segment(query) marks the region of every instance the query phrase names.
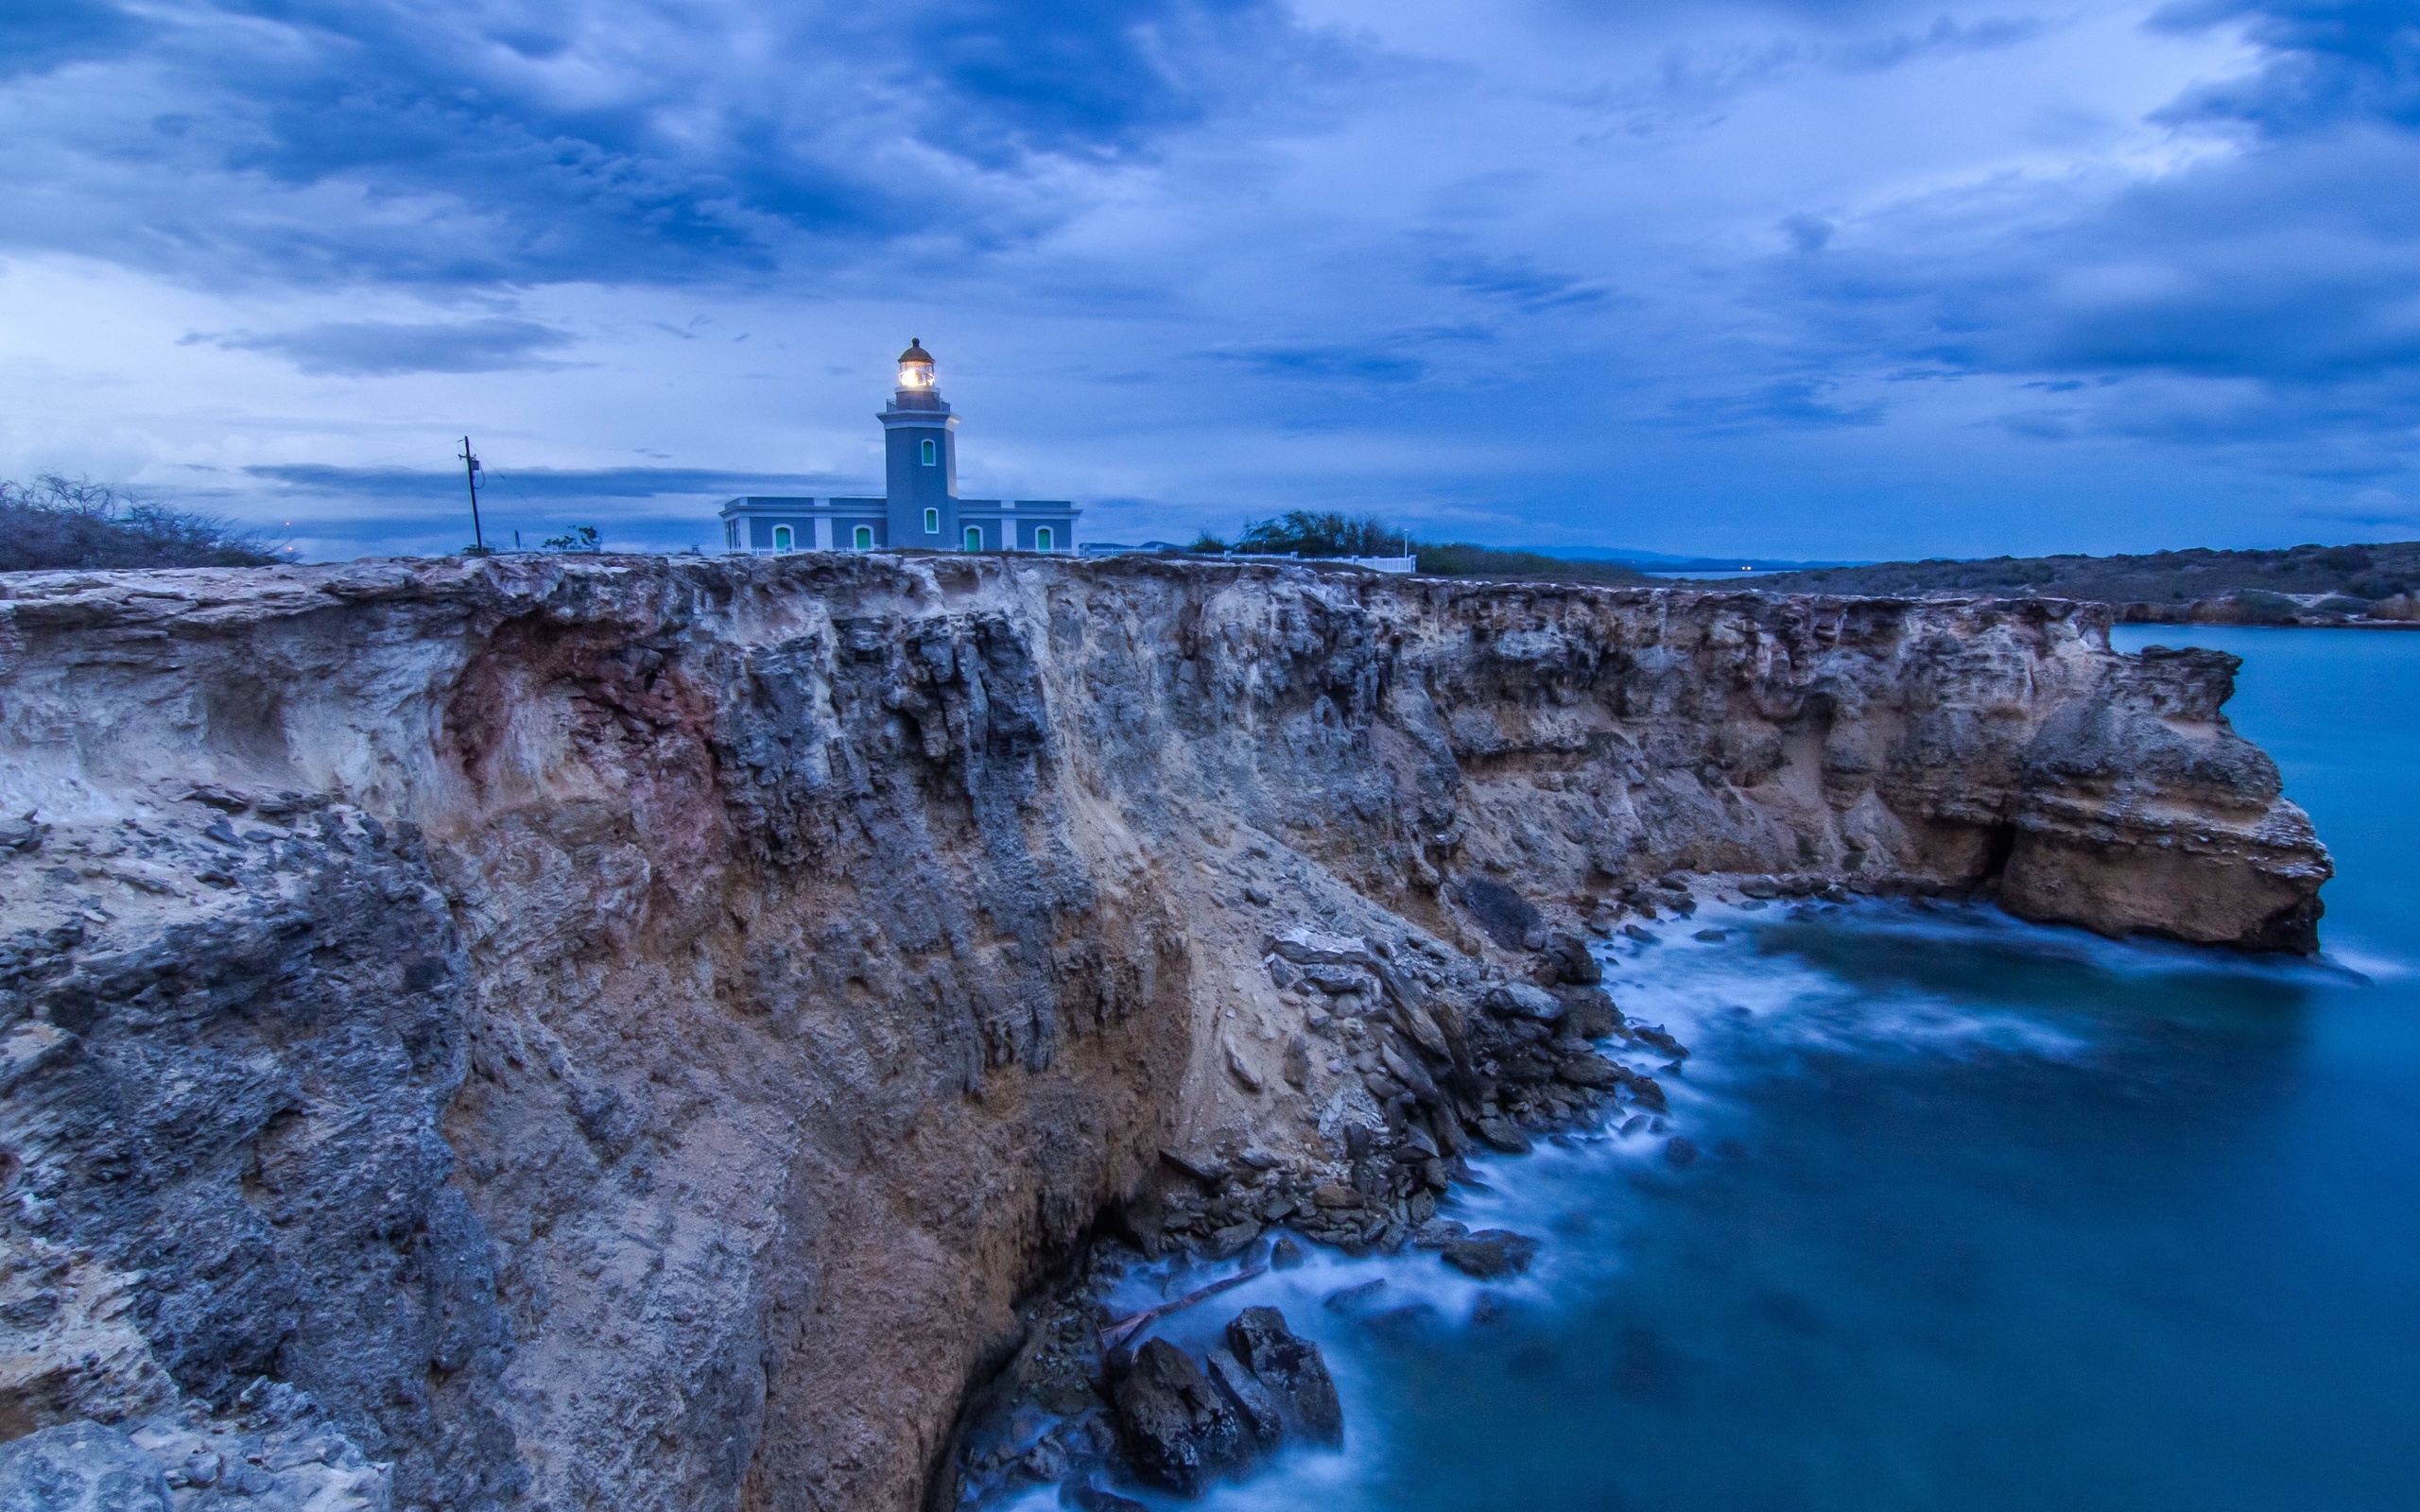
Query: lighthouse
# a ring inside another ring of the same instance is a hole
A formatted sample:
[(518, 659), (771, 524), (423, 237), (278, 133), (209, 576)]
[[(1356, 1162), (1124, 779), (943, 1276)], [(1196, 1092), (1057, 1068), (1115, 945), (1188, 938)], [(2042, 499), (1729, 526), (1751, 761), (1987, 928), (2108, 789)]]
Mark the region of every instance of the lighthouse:
[(959, 523), (955, 446), (958, 419), (937, 387), (934, 358), (915, 337), (898, 358), (898, 384), (888, 405), (876, 416), (885, 430), (888, 538), (890, 545), (943, 549), (964, 543)]
[(730, 500), (721, 509), (728, 550), (755, 554), (821, 549), (1072, 553), (1078, 509), (1067, 500), (960, 499), (957, 491), (956, 433), (959, 419), (939, 391), (936, 358), (915, 337), (896, 360), (897, 380), (890, 401), (876, 417), (885, 434), (885, 493), (881, 496), (789, 497), (752, 496)]

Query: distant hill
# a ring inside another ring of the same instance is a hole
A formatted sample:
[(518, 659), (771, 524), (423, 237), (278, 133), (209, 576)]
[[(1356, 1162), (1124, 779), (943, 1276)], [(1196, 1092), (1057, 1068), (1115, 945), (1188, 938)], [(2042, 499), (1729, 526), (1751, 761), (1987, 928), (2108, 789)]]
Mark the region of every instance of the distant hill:
[(2108, 602), (2128, 621), (2160, 623), (2336, 624), (2420, 622), (2420, 541), (2344, 546), (2303, 545), (2282, 550), (2186, 550), (2130, 556), (2093, 557), (2080, 555), (1959, 560), (1938, 559), (1824, 568), (1756, 578), (1747, 586), (1768, 593), (1822, 593), (1881, 596), (1967, 594), (2050, 596)]

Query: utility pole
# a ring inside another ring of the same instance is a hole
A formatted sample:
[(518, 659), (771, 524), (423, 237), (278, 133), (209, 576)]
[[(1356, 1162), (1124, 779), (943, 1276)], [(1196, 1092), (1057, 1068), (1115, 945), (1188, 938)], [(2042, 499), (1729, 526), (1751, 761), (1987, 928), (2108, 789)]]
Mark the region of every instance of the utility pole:
[(486, 555), (478, 510), (477, 490), (481, 464), (472, 450), (467, 434), (462, 439), (462, 450), (458, 455), (465, 463), (467, 483), (475, 529), (475, 553), (480, 555)]

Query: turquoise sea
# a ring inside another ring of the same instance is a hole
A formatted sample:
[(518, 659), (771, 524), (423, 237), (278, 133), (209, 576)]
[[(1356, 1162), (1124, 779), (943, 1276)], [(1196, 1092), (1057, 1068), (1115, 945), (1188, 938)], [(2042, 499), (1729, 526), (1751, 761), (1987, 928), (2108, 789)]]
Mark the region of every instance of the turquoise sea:
[[(2025, 925), (1987, 909), (1879, 904), (1703, 913), (1731, 936), (1704, 944), (1679, 930), (1615, 955), (1609, 984), (1627, 1012), (1668, 1025), (1698, 1051), (1676, 1086), (1675, 1123), (1702, 1154), (1677, 1166), (1660, 1137), (1582, 1139), (1481, 1168), (1493, 1190), (1461, 1199), (1452, 1216), (1539, 1233), (1550, 1242), (1530, 1276), (1486, 1293), (1422, 1255), (1356, 1262), (1330, 1255), (1244, 1287), (1165, 1331), (1201, 1339), (1238, 1304), (1272, 1300), (1324, 1344), (1351, 1419), (1343, 1453), (1299, 1455), (1207, 1499), (1214, 1508), (1426, 1508), (1446, 1512), (1876, 1512), (2064, 1508), (2138, 1512), (2394, 1512), (2420, 1506), (2420, 634), (2147, 628), (2119, 644), (2211, 644), (2246, 659), (2231, 717), (2274, 756), (2337, 857), (2319, 963), (2261, 960)], [(1346, 1312), (1322, 1299), (1374, 1279), (1387, 1284)]]

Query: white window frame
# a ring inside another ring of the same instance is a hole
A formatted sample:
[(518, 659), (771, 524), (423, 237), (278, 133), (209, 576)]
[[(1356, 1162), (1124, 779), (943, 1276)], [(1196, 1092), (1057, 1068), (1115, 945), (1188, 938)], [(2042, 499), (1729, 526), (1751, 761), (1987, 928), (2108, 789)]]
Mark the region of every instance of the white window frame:
[(963, 549), (970, 552), (979, 552), (984, 549), (981, 525), (968, 524), (962, 529), (962, 538)]
[(938, 535), (940, 531), (940, 512), (937, 507), (927, 507), (924, 512), (924, 530), (928, 535)]
[(1054, 548), (1055, 537), (1051, 526), (1040, 525), (1035, 528), (1034, 539), (1036, 551), (1042, 553), (1051, 552)]
[(773, 550), (777, 552), (787, 552), (794, 549), (794, 534), (791, 526), (785, 524), (774, 526), (772, 533)]
[(927, 438), (921, 441), (921, 463), (925, 466), (938, 466), (938, 445), (935, 439)]
[(860, 524), (854, 528), (853, 539), (856, 550), (869, 551), (874, 548), (872, 526)]

